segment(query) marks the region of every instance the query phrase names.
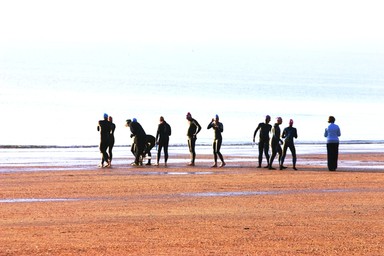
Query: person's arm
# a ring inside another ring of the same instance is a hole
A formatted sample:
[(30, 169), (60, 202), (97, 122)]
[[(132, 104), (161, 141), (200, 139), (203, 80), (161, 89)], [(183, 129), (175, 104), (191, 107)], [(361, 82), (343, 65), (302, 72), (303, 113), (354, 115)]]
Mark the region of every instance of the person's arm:
[(223, 130), (223, 124), (219, 122), (218, 127), (218, 128), (222, 134)]
[(286, 134), (287, 136), (286, 132), (287, 134), (286, 127), (283, 131), (282, 136), (280, 137), (285, 138), (286, 138)]
[(168, 129), (168, 135), (171, 136), (172, 130), (171, 132), (171, 127), (167, 122), (166, 125)]
[(155, 139), (156, 143), (158, 143), (159, 133), (160, 128), (160, 124), (159, 123), (158, 128), (156, 134), (156, 138)]
[(197, 128), (195, 135), (194, 133), (195, 137), (201, 130), (201, 127), (199, 123), (195, 120), (193, 122), (194, 124)]
[(259, 124), (254, 132), (253, 138), (253, 142), (255, 142), (255, 138), (257, 133), (260, 128), (260, 124)]
[(209, 129), (213, 127), (213, 122), (214, 122), (213, 118), (209, 124), (208, 123), (207, 129)]
[(272, 138), (276, 138), (275, 132), (275, 128), (273, 126), (271, 130), (272, 134)]

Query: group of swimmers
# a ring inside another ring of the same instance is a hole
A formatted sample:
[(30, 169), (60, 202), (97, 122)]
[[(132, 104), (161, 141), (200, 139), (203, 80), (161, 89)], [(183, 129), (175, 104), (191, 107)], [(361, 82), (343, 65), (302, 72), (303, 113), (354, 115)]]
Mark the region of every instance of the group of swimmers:
[[(167, 165), (168, 155), (169, 138), (171, 135), (171, 127), (161, 115), (156, 135), (156, 137), (146, 134), (143, 128), (135, 118), (126, 120), (126, 127), (130, 127), (132, 142), (131, 151), (135, 157), (135, 161), (131, 165), (136, 166), (143, 165), (143, 161), (147, 156), (148, 162), (146, 165), (151, 165), (151, 149), (158, 144), (157, 161), (155, 165), (159, 165), (162, 150), (164, 147), (164, 164)], [(273, 169), (272, 164), (276, 155), (279, 154), (279, 161), (280, 169), (286, 169), (283, 164), (287, 149), (291, 150), (293, 158), (293, 167), (296, 171), (296, 153), (293, 141), (293, 138), (297, 138), (296, 128), (292, 128), (293, 120), (290, 121), (290, 126), (284, 129), (282, 136), (285, 140), (283, 152), (280, 146), (281, 139), (280, 138), (280, 130), (279, 125), (283, 122), (280, 116), (273, 128), (269, 124), (271, 116), (267, 116), (265, 122), (259, 124), (255, 131), (253, 140), (255, 141), (256, 134), (260, 129), (259, 154), (259, 167), (261, 167), (262, 157), (264, 151), (268, 163), (267, 168)], [(115, 125), (112, 121), (112, 117), (104, 113), (104, 119), (100, 120), (97, 128), (101, 135), (99, 148), (101, 153), (101, 162), (98, 167), (111, 167), (112, 161), (112, 149), (114, 145), (114, 135)], [(213, 148), (214, 164), (210, 167), (224, 167), (226, 164), (223, 156), (220, 151), (222, 143), (223, 124), (219, 120), (219, 116), (215, 115), (207, 126), (207, 130), (213, 128), (214, 134)], [(190, 161), (187, 166), (194, 166), (196, 157), (195, 145), (196, 147), (197, 134), (201, 131), (201, 127), (197, 120), (192, 117), (191, 113), (188, 112), (186, 116), (189, 126), (187, 131), (188, 145), (190, 156)], [(269, 133), (273, 134), (271, 142), (272, 150), (272, 157), (269, 156)], [(222, 162), (218, 166), (218, 158)]]
[[(282, 118), (277, 116), (276, 121), (273, 127), (269, 124), (271, 120), (271, 116), (267, 115), (264, 123), (259, 123), (254, 133), (253, 138), (253, 142), (255, 142), (255, 138), (258, 131), (259, 131), (259, 142), (258, 146), (259, 150), (258, 164), (258, 168), (261, 168), (263, 152), (264, 152), (268, 164), (264, 167), (272, 170), (276, 168), (273, 167), (273, 162), (277, 154), (278, 154), (279, 169), (282, 170), (287, 168), (283, 165), (288, 148), (290, 149), (292, 155), (293, 167), (294, 170), (297, 170), (296, 165), (297, 158), (296, 155), (296, 151), (294, 143), (294, 138), (297, 139), (297, 130), (293, 126), (293, 121), (294, 120), (290, 119), (289, 126), (284, 129), (282, 134), (279, 126), (282, 124)], [(272, 156), (269, 155), (269, 144), (271, 146)], [(272, 137), (270, 140), (270, 133), (272, 133)], [(281, 144), (283, 144), (283, 149), (281, 148)], [(285, 139), (284, 142), (281, 138)]]
[[(270, 125), (271, 118), (268, 114), (265, 118), (265, 122), (259, 123), (253, 134), (253, 140), (254, 144), (257, 132), (259, 132), (259, 137), (258, 148), (259, 152), (258, 159), (258, 168), (262, 167), (263, 152), (266, 158), (268, 164), (264, 167), (274, 171), (273, 163), (276, 156), (278, 155), (278, 168), (281, 170), (288, 168), (283, 165), (288, 149), (290, 150), (292, 155), (293, 169), (297, 170), (296, 164), (297, 160), (296, 151), (294, 141), (298, 137), (297, 130), (293, 125), (293, 120), (289, 119), (289, 126), (283, 129), (282, 134), (280, 127), (283, 121), (281, 117), (277, 117), (274, 126)], [(162, 150), (164, 147), (164, 162), (166, 167), (168, 159), (169, 138), (171, 135), (171, 127), (161, 115), (156, 135), (157, 136), (147, 135), (141, 125), (135, 118), (126, 120), (126, 126), (130, 128), (131, 134), (133, 141), (131, 148), (135, 161), (131, 164), (137, 166), (143, 165), (143, 161), (147, 156), (148, 162), (146, 165), (151, 165), (151, 149), (158, 144), (157, 161), (155, 165), (159, 165)], [(115, 126), (112, 121), (113, 118), (104, 113), (104, 120), (100, 120), (97, 128), (101, 136), (99, 148), (102, 156), (100, 167), (111, 167), (112, 157), (112, 150), (114, 143), (114, 134)], [(211, 167), (224, 167), (226, 164), (223, 156), (220, 151), (222, 143), (223, 124), (219, 121), (219, 117), (217, 114), (208, 124), (207, 129), (214, 129), (214, 135), (213, 147), (214, 163)], [(200, 125), (192, 116), (188, 111), (186, 118), (189, 124), (187, 132), (188, 144), (190, 155), (190, 161), (187, 166), (194, 166), (196, 157), (195, 147), (198, 133), (202, 130)], [(329, 143), (337, 144), (337, 149), (333, 145), (328, 152), (328, 165), (330, 170), (336, 170), (337, 166), (338, 143), (338, 139), (333, 138), (327, 141), (327, 150)], [(340, 128), (335, 133), (334, 116), (329, 118), (330, 127), (326, 128), (325, 137), (335, 134), (336, 138), (340, 135)], [(268, 151), (271, 146), (271, 157)], [(218, 158), (222, 162), (218, 166)]]
[[(102, 156), (101, 157), (101, 162), (98, 167), (111, 167), (112, 157), (112, 150), (115, 142), (114, 135), (115, 127), (116, 127), (111, 116), (108, 116), (108, 114), (104, 114), (104, 119), (99, 121), (98, 124), (97, 129), (100, 133), (100, 141), (99, 148)], [(107, 152), (108, 149), (108, 154)]]
[[(131, 132), (131, 137), (133, 140), (131, 147), (131, 151), (135, 157), (135, 161), (131, 164), (134, 166), (139, 166), (143, 165), (143, 161), (146, 157), (148, 160), (147, 165), (151, 165), (151, 149), (156, 145), (158, 145), (157, 164), (158, 166), (162, 150), (164, 147), (164, 153), (165, 165), (167, 165), (168, 157), (169, 136), (171, 135), (171, 126), (165, 121), (163, 117), (160, 117), (160, 123), (158, 126), (156, 137), (146, 134), (143, 128), (137, 120), (136, 118), (126, 120), (126, 127), (129, 127)], [(97, 128), (100, 133), (100, 142), (99, 147), (101, 154), (101, 160), (99, 167), (103, 168), (112, 166), (112, 151), (114, 144), (114, 135), (115, 125), (111, 116), (104, 114), (104, 119), (99, 121)]]

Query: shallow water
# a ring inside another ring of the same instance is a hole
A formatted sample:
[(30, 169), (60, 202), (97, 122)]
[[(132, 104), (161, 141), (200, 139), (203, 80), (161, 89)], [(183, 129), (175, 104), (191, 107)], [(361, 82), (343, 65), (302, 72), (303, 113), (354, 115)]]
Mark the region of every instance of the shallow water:
[[(47, 170), (52, 171), (85, 170), (95, 169), (100, 160), (100, 154), (97, 147), (71, 147), (67, 148), (0, 148), (0, 172), (36, 171)], [(251, 166), (256, 165), (257, 157), (257, 145), (224, 145), (221, 151), (226, 159), (227, 167), (240, 167), (239, 162), (243, 165), (247, 163)], [(185, 175), (192, 174), (192, 172), (183, 173), (172, 170), (189, 161), (189, 154), (187, 146), (174, 146), (169, 149), (169, 155), (168, 167), (173, 171), (161, 173), (155, 171), (145, 172), (149, 175)], [(303, 154), (326, 154), (326, 148), (324, 144), (297, 144), (296, 146), (298, 157), (297, 165), (315, 165), (326, 166), (326, 159), (314, 160), (308, 161), (299, 157)], [(384, 152), (384, 144), (379, 143), (375, 144), (340, 144), (340, 153), (367, 153)], [(114, 147), (113, 171), (120, 168), (131, 168), (130, 164), (134, 161), (133, 157), (128, 146), (124, 147)], [(384, 168), (383, 163), (352, 161), (339, 161), (339, 167), (351, 167), (359, 169), (377, 169)], [(200, 146), (196, 147), (197, 157), (196, 162), (198, 166), (204, 166), (209, 167), (213, 160), (209, 157), (199, 158), (199, 155), (212, 155), (212, 151), (211, 146)], [(157, 152), (154, 148), (152, 151), (152, 163), (155, 162)], [(287, 165), (291, 165), (291, 156), (289, 151), (286, 160)], [(211, 172), (196, 172), (195, 175), (203, 175)], [(163, 167), (163, 154), (159, 164)], [(152, 168), (147, 166), (141, 168)], [(143, 171), (141, 175), (146, 175)]]
[[(175, 45), (171, 47), (163, 45), (97, 45), (57, 47), (50, 46), (5, 48), (0, 56), (0, 80), (1, 88), (0, 101), (7, 116), (8, 125), (0, 126), (0, 133), (8, 135), (2, 137), (1, 143), (8, 145), (22, 144), (53, 145), (90, 145), (98, 141), (97, 122), (105, 112), (113, 116), (117, 127), (115, 134), (117, 143), (126, 144), (130, 141), (129, 130), (124, 127), (126, 119), (138, 118), (146, 132), (153, 135), (156, 131), (159, 116), (163, 115), (172, 127), (172, 144), (185, 143), (186, 122), (185, 115), (190, 111), (203, 128), (199, 135), (199, 143), (210, 143), (213, 133), (205, 128), (216, 113), (224, 125), (224, 141), (234, 143), (251, 141), (253, 133), (259, 122), (263, 122), (266, 114), (272, 115), (272, 121), (278, 116), (283, 117), (282, 128), (286, 126), (290, 118), (294, 119), (301, 142), (324, 141), (323, 135), (329, 114), (335, 115), (342, 132), (342, 140), (378, 140), (382, 138), (381, 129), (377, 129), (377, 125), (365, 125), (363, 130), (356, 120), (375, 120), (382, 112), (384, 92), (383, 81), (384, 59), (382, 53), (363, 48), (337, 49), (321, 48), (309, 49), (285, 47), (262, 47), (255, 45), (193, 45)], [(45, 119), (36, 123), (37, 114)]]

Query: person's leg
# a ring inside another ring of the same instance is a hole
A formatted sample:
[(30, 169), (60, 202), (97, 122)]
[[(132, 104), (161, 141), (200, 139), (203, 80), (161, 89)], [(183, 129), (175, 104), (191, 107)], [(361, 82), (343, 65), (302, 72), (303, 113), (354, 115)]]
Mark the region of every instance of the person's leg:
[[(161, 152), (163, 147), (162, 143), (159, 143), (158, 145), (157, 160), (157, 164), (158, 166), (161, 156)], [(165, 153), (165, 149), (164, 147), (164, 151)]]
[(190, 154), (190, 163), (192, 163), (192, 139), (188, 137), (188, 146)]
[(214, 140), (212, 145), (213, 149), (214, 161), (214, 163), (212, 167), (217, 167), (217, 140)]
[(335, 171), (337, 167), (338, 151), (338, 144), (334, 143), (327, 143), (327, 161), (328, 169), (331, 171)]
[(262, 160), (263, 153), (264, 147), (264, 143), (260, 141), (258, 147), (259, 151), (258, 160), (258, 164), (259, 162), (258, 168), (261, 168)]
[(141, 153), (140, 155), (140, 147), (138, 143), (135, 143), (134, 152), (135, 160), (134, 164), (135, 162), (135, 165), (139, 165)]
[(102, 168), (104, 163), (104, 162), (108, 163), (108, 158), (107, 149), (108, 145), (107, 143), (103, 143), (102, 148), (102, 153), (103, 157), (102, 162)]
[(332, 158), (332, 162), (333, 170), (336, 170), (337, 169), (338, 155), (338, 143), (333, 143), (332, 148), (332, 153), (333, 151), (332, 156), (333, 156)]
[(100, 162), (99, 167), (103, 167), (104, 161), (104, 157), (103, 148), (104, 146), (102, 140), (99, 145), (99, 149), (101, 157), (101, 161)]
[(108, 150), (109, 160), (112, 161), (113, 155), (112, 153), (113, 145), (110, 145), (108, 148)]
[(131, 151), (134, 156), (137, 154), (135, 154), (136, 150), (136, 144), (134, 141), (131, 146)]
[(267, 162), (267, 166), (266, 167), (268, 168), (270, 160), (269, 149), (269, 143), (270, 142), (266, 141), (264, 143), (264, 153), (266, 157)]
[(169, 140), (166, 140), (164, 143), (164, 153), (165, 165), (167, 165), (168, 157), (168, 152)]
[(113, 154), (114, 140), (113, 140), (111, 141), (110, 141), (108, 149), (108, 153), (109, 157), (108, 166), (111, 167), (112, 157), (113, 159)]
[(291, 152), (292, 156), (293, 168), (295, 170), (297, 170), (296, 165), (297, 160), (296, 151), (294, 144), (292, 144), (289, 148)]
[(224, 161), (224, 159), (220, 151), (221, 150), (222, 140), (223, 139), (219, 139), (217, 142), (217, 154), (219, 157), (222, 163), (221, 163), (220, 167), (224, 167), (226, 165)]
[(192, 161), (191, 161), (194, 166), (196, 155), (195, 148), (196, 142), (196, 138), (192, 138), (191, 140), (192, 156)]
[(136, 164), (138, 164), (142, 165), (142, 162), (145, 156), (146, 139), (145, 137), (143, 138), (138, 138), (137, 143), (136, 162), (135, 160)]
[(195, 155), (195, 144), (196, 138), (190, 138), (189, 136), (188, 140), (188, 144), (190, 153), (190, 155), (191, 160), (189, 164), (191, 166), (193, 166), (195, 162), (196, 153)]
[(281, 146), (278, 141), (277, 146), (277, 152), (279, 156), (278, 159), (279, 167), (281, 164), (282, 150)]
[(272, 165), (275, 157), (277, 154), (277, 147), (276, 142), (272, 141), (272, 146), (271, 144), (272, 150), (272, 156), (270, 158), (269, 165), (269, 169), (273, 169)]
[(284, 169), (283, 168), (283, 164), (287, 153), (288, 146), (286, 142), (285, 142), (283, 146), (283, 148), (280, 164), (280, 170)]
[(148, 160), (147, 165), (151, 165), (151, 150), (150, 148), (147, 154), (148, 158)]

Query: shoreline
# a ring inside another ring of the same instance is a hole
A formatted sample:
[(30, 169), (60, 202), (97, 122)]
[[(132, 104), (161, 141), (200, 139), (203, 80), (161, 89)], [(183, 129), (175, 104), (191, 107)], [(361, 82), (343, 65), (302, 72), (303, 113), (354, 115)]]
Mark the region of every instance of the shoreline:
[[(26, 148), (0, 149), (0, 172), (17, 171), (30, 171), (49, 170), (53, 171), (74, 170), (89, 170), (95, 168), (98, 164), (100, 160), (100, 154), (97, 147), (90, 148)], [(384, 164), (380, 156), (384, 154), (384, 144), (341, 144), (339, 151), (339, 170), (348, 169), (372, 171), (379, 171), (384, 170)], [(251, 168), (257, 166), (258, 150), (257, 145), (248, 145), (246, 146), (223, 146), (221, 151), (227, 164), (234, 168), (248, 167)], [(308, 145), (296, 144), (297, 158), (297, 166), (307, 166), (311, 168), (317, 167), (322, 168), (326, 167), (326, 148), (325, 144)], [(169, 153), (168, 168), (184, 168), (189, 161), (190, 156), (187, 147), (169, 147)], [(129, 165), (133, 162), (133, 156), (130, 151), (130, 147), (115, 147), (113, 151), (113, 164), (115, 168), (134, 168)], [(211, 146), (196, 146), (197, 155), (196, 160), (197, 165), (201, 168), (209, 168), (213, 162), (213, 156)], [(291, 165), (291, 154), (288, 150), (284, 165)], [(157, 152), (155, 148), (151, 150), (152, 156), (152, 164), (156, 162), (156, 158)], [(162, 151), (160, 165), (164, 160), (164, 156)], [(265, 157), (263, 157), (263, 165), (265, 165)], [(277, 157), (274, 162), (277, 163)], [(146, 166), (143, 168), (150, 168)]]
[[(31, 149), (36, 148), (34, 149), (55, 148), (98, 148), (98, 145), (58, 145), (54, 144), (50, 145), (25, 145), (19, 144), (21, 145), (0, 145), (0, 149)], [(376, 145), (374, 144), (380, 145), (384, 144), (384, 140), (350, 140), (346, 141), (340, 141), (340, 145)], [(223, 147), (250, 146), (255, 145), (255, 143), (244, 141), (237, 142), (227, 142), (222, 144)], [(326, 143), (323, 141), (295, 141), (295, 145), (323, 145)], [(169, 145), (170, 148), (188, 147), (187, 143), (174, 143)], [(210, 142), (206, 143), (197, 143), (195, 147), (202, 147), (211, 146)], [(113, 146), (117, 148), (126, 147), (130, 147), (130, 144), (120, 145)]]
[[(59, 149), (17, 149), (0, 151), (2, 156), (0, 163), (0, 173), (17, 172), (56, 171), (68, 171), (91, 170), (96, 168), (100, 161), (100, 154), (97, 148), (72, 148), (63, 150)], [(371, 148), (349, 147), (349, 151), (340, 146), (338, 166), (338, 171), (359, 171), (366, 172), (371, 171), (380, 172), (384, 171), (384, 152), (375, 147)], [(258, 155), (257, 148), (248, 147), (223, 147), (221, 151), (227, 164), (223, 169), (232, 168), (256, 168)], [(302, 149), (297, 145), (297, 167), (300, 169), (305, 168), (310, 170), (322, 169), (326, 169), (327, 163), (326, 149), (324, 144), (304, 153), (300, 153)], [(151, 166), (134, 167), (129, 165), (135, 160), (129, 148), (114, 148), (113, 167), (114, 170), (123, 169), (135, 170), (146, 169), (155, 171), (164, 166), (164, 156), (162, 152), (159, 167), (153, 165), (156, 161), (156, 157), (157, 151), (153, 149), (152, 152)], [(189, 161), (190, 156), (187, 148), (170, 148), (169, 151), (168, 169), (174, 170), (179, 169), (188, 168), (186, 165)], [(211, 146), (197, 147), (196, 168), (200, 168), (210, 170), (213, 163), (213, 155), (211, 152)], [(284, 165), (288, 167), (292, 165), (292, 160), (290, 151), (288, 150)], [(277, 158), (275, 158), (274, 167), (278, 167)], [(265, 155), (263, 161), (262, 166), (266, 165)], [(145, 159), (144, 164), (148, 161)]]

